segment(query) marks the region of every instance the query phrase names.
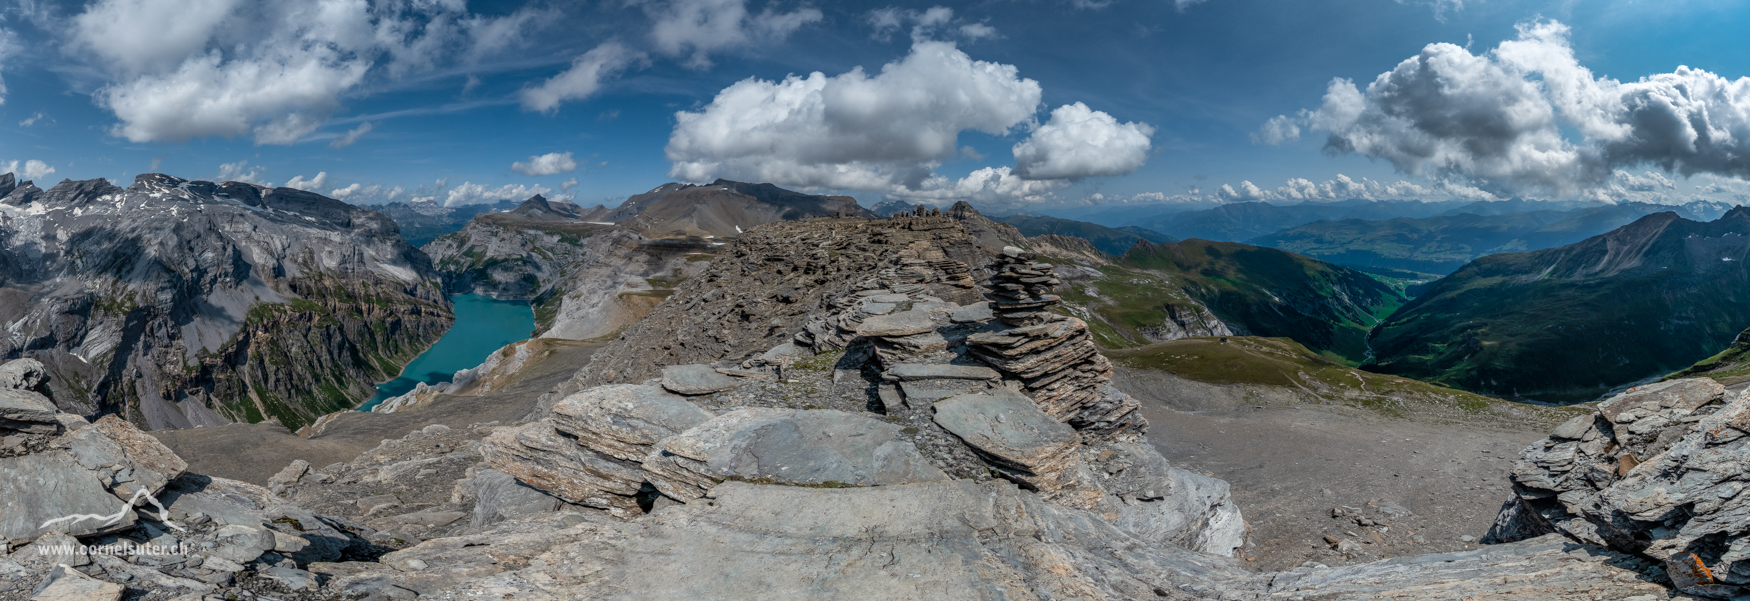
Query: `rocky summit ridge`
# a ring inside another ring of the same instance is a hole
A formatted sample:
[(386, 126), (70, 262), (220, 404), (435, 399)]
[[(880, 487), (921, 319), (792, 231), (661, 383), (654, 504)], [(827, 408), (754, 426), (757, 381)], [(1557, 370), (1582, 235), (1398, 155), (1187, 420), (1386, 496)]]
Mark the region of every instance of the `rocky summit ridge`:
[[(880, 220), (824, 218), (775, 223), (746, 232), (519, 422), (424, 427), (346, 461), (320, 467), (296, 460), (261, 486), (195, 474), (170, 450), (113, 416), (92, 422), (58, 411), (40, 392), (52, 375), (26, 360), (0, 366), (0, 530), (0, 598), (167, 599), (834, 599), (1635, 599), (1740, 595), (1735, 536), (1745, 530), (1736, 496), (1724, 495), (1732, 449), (1750, 438), (1737, 414), (1750, 410), (1750, 399), (1686, 381), (1608, 404), (1589, 422), (1566, 425), (1528, 453), (1520, 499), (1571, 501), (1586, 516), (1623, 507), (1616, 529), (1502, 527), (1521, 539), (1472, 551), (1257, 574), (1232, 555), (1247, 533), (1225, 481), (1172, 466), (1142, 438), (1148, 425), (1094, 354), (1082, 320), (1053, 313), (1056, 269), (1020, 247), (987, 252), (955, 216), (930, 212)], [(1621, 461), (1616, 446), (1647, 459), (1600, 494), (1598, 479), (1574, 480), (1581, 462)], [(79, 544), (163, 547), (170, 552), (111, 554)], [(1516, 501), (1550, 524), (1572, 520), (1532, 501)], [(1668, 499), (1649, 492), (1694, 483), (1694, 494)], [(117, 515), (120, 520), (53, 521), (65, 514)], [(1578, 448), (1608, 437), (1618, 436), (1596, 453)]]
[(294, 188), (266, 188), (248, 183), (192, 181), (161, 174), (144, 174), (125, 189), (103, 180), (64, 181), (45, 191), (25, 181), (0, 199), (0, 323), (0, 357), (39, 360), (50, 375), (51, 398), (60, 409), (85, 416), (113, 413), (148, 430), (276, 420), (294, 429), (329, 411), (354, 406), (374, 393), (372, 382), (388, 380), (441, 335), (454, 319), (428, 258), (401, 239), (395, 222), (376, 213)]

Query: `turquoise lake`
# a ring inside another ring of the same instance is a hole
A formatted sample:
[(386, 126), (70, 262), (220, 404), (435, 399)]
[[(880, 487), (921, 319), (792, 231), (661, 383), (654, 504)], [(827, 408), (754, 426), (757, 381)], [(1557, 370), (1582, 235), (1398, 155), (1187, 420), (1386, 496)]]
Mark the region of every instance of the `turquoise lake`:
[(411, 391), (420, 383), (433, 384), (449, 382), (456, 371), (477, 367), (493, 352), (508, 344), (527, 339), (534, 328), (534, 309), (525, 301), (502, 301), (475, 294), (451, 296), (456, 320), (454, 324), (433, 346), (410, 363), (398, 378), (377, 386), (377, 395), (359, 407), (359, 411), (368, 411), (385, 400)]

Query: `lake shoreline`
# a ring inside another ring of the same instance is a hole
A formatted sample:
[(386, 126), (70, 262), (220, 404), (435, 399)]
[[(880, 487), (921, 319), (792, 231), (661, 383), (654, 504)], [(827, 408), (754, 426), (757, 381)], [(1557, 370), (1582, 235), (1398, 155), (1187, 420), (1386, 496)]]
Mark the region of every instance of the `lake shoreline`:
[(528, 333), (534, 329), (534, 308), (527, 299), (501, 300), (476, 294), (459, 294), (450, 296), (456, 317), (454, 324), (431, 346), (407, 364), (394, 379), (375, 385), (377, 393), (354, 409), (367, 413), (387, 399), (406, 394), (422, 383), (430, 385), (451, 381), (455, 372), (476, 367), (503, 346), (528, 339)]

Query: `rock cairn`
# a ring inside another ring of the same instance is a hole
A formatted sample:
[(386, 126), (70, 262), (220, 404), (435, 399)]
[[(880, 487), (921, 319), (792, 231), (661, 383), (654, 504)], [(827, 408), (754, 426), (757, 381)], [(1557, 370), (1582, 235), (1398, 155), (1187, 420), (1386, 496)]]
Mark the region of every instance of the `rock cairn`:
[(1036, 255), (1011, 246), (1005, 248), (998, 260), (992, 280), (993, 311), (1006, 329), (970, 336), (971, 354), (1024, 383), (1025, 390), (1047, 414), (1093, 436), (1113, 436), (1142, 433), (1147, 424), (1138, 413), (1138, 402), (1111, 386), (1112, 366), (1093, 343), (1084, 322), (1048, 310), (1062, 300), (1051, 292), (1059, 283), (1050, 264), (1035, 262)]

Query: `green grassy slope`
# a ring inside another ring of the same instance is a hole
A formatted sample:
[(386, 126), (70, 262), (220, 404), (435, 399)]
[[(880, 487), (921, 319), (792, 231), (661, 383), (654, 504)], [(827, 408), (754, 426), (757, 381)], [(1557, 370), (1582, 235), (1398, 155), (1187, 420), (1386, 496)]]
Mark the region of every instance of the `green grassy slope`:
[(1299, 391), (1302, 395), (1401, 417), (1446, 417), (1463, 419), (1479, 417), (1530, 419), (1554, 424), (1569, 418), (1574, 410), (1524, 405), (1406, 378), (1361, 371), (1329, 360), (1287, 338), (1228, 337), (1225, 342), (1217, 338), (1189, 338), (1128, 349), (1104, 351), (1107, 356), (1120, 366), (1168, 373), (1182, 378), (1213, 385), (1242, 385), (1279, 387)]
[(1750, 381), (1750, 328), (1739, 334), (1725, 350), (1698, 362), (1685, 369), (1666, 376), (1664, 380), (1699, 377), (1712, 378), (1724, 385), (1730, 386)]
[(1697, 223), (1666, 213), (1651, 215), (1612, 232), (1572, 245), (1533, 252), (1495, 255), (1479, 259), (1438, 282), (1375, 330), (1371, 343), (1378, 359), (1366, 368), (1480, 392), (1555, 402), (1574, 402), (1590, 399), (1614, 386), (1684, 368), (1726, 346), (1750, 321), (1750, 210), (1737, 209), (1715, 222)]
[(1229, 242), (1213, 242), (1195, 239), (1164, 245), (1140, 243), (1121, 258), (1121, 265), (1154, 271), (1172, 277), (1183, 291), (1199, 301), (1241, 334), (1289, 337), (1318, 351), (1329, 351), (1347, 360), (1358, 361), (1367, 355), (1366, 338), (1369, 330), (1407, 301), (1399, 292), (1365, 273), (1279, 250)]

